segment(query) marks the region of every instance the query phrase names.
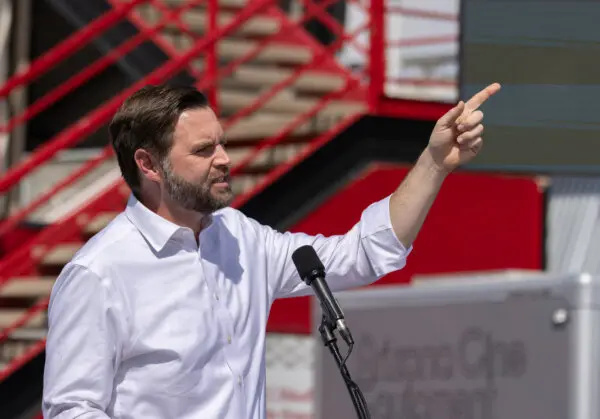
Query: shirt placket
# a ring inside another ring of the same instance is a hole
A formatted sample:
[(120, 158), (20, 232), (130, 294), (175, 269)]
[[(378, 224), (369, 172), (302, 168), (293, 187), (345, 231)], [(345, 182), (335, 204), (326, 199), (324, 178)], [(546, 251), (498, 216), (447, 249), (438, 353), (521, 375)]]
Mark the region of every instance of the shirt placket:
[(201, 274), (205, 279), (207, 286), (214, 302), (215, 311), (215, 315), (219, 325), (220, 336), (223, 341), (223, 351), (225, 360), (234, 380), (234, 390), (239, 402), (239, 406), (244, 418), (246, 405), (245, 400), (244, 381), (242, 372), (233, 360), (239, 357), (238, 353), (240, 349), (235, 338), (233, 320), (227, 309), (227, 303), (224, 298), (224, 293), (219, 288), (216, 279), (217, 272), (210, 272), (210, 269), (205, 269), (202, 258), (202, 252), (199, 247), (196, 260)]

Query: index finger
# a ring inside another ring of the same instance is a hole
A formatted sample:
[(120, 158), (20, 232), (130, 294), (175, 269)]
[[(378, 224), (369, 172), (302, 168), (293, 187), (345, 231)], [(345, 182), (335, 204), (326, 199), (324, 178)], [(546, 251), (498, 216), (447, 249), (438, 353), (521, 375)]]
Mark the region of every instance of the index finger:
[(476, 94), (470, 99), (466, 102), (465, 107), (470, 111), (476, 110), (488, 99), (494, 94), (499, 91), (501, 87), (499, 83), (493, 83), (482, 90)]

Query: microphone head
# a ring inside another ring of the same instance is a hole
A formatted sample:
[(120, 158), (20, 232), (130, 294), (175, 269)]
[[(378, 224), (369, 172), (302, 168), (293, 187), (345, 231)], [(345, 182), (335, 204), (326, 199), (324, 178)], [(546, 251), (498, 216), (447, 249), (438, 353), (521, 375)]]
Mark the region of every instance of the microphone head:
[(300, 247), (293, 252), (292, 259), (302, 280), (310, 284), (313, 277), (320, 274), (324, 276), (325, 269), (316, 252), (313, 247), (309, 245), (305, 245)]

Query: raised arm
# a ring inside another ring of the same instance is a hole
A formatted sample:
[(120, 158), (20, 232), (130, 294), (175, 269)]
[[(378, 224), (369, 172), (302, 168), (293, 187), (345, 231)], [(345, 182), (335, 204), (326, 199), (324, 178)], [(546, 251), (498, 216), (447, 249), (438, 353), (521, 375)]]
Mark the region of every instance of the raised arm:
[(274, 298), (309, 294), (310, 290), (301, 283), (290, 257), (293, 251), (303, 245), (312, 245), (326, 268), (328, 282), (332, 290), (341, 290), (368, 284), (388, 273), (402, 268), (417, 236), (446, 176), (454, 169), (475, 157), (482, 147), (483, 113), (477, 109), (492, 95), (500, 89), (500, 84), (492, 84), (474, 96), (466, 103), (461, 102), (439, 119), (434, 128), (427, 146), (414, 166), (398, 188), (391, 196), (373, 204), (364, 211), (359, 222), (346, 234), (332, 237), (310, 236), (303, 234), (278, 233), (266, 227), (261, 229), (269, 258), (269, 282)]
[(500, 85), (496, 83), (487, 87), (475, 95), (466, 103), (461, 102), (438, 120), (431, 135), (428, 145), (412, 169), (391, 197), (390, 202), (390, 211), (393, 228), (399, 240), (407, 247), (412, 245), (418, 234), (446, 176), (457, 167), (470, 161), (478, 154), (483, 145), (483, 114), (478, 108), (490, 97), (500, 89)]

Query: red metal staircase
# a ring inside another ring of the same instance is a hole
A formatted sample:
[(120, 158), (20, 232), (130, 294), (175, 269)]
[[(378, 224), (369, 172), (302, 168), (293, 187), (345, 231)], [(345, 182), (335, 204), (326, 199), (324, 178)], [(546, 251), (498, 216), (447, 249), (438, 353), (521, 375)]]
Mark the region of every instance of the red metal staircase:
[[(0, 128), (6, 134), (30, 120), (92, 79), (142, 43), (152, 41), (169, 57), (166, 62), (60, 132), (0, 177), (0, 192), (6, 193), (55, 159), (59, 153), (80, 143), (109, 120), (125, 98), (143, 85), (161, 83), (184, 70), (193, 77), (197, 86), (207, 93), (224, 126), (233, 163), (233, 185), (237, 195), (234, 206), (240, 206), (304, 157), (350, 126), (367, 112), (389, 112), (389, 106), (383, 98), (384, 75), (384, 0), (373, 0), (366, 9), (356, 0), (351, 1), (364, 9), (368, 23), (349, 33), (324, 11), (336, 0), (301, 1), (303, 12), (284, 13), (274, 0), (110, 0), (111, 9), (46, 52), (0, 87), (0, 97), (4, 99), (23, 86), (27, 86), (111, 28), (125, 20), (133, 24), (138, 32), (61, 85), (57, 86)], [(93, 195), (83, 198), (24, 243), (20, 243), (0, 260), (0, 382), (43, 350), (45, 342), (47, 303), (53, 282), (60, 269), (89, 237), (106, 225), (124, 206), (129, 190), (115, 173), (116, 163), (111, 149), (107, 145), (91, 159), (57, 181), (48, 189), (0, 223), (0, 238), (7, 235), (34, 214), (42, 212), (69, 190), (83, 189), (78, 183), (85, 177), (108, 179), (95, 189)], [(410, 103), (401, 101), (398, 107), (411, 117), (433, 118), (441, 114), (448, 106), (434, 103)], [(365, 54), (365, 68), (360, 71), (346, 69), (335, 56), (349, 42)], [(337, 40), (325, 47), (307, 32), (302, 25), (316, 17), (336, 35)], [(358, 35), (368, 32), (369, 45), (360, 45), (356, 40)]]
[[(120, 21), (128, 19), (139, 32), (64, 83), (56, 87), (0, 128), (4, 132), (10, 132), (90, 80), (143, 42), (151, 40), (168, 55), (168, 61), (91, 112), (46, 142), (25, 159), (12, 167), (0, 179), (0, 191), (5, 193), (54, 158), (60, 152), (79, 143), (107, 122), (125, 98), (143, 85), (164, 82), (183, 69), (193, 76), (198, 87), (208, 93), (212, 105), (220, 116), (228, 138), (233, 167), (233, 181), (238, 197), (234, 205), (240, 205), (250, 196), (275, 179), (286, 167), (348, 126), (366, 111), (367, 82), (362, 75), (349, 72), (334, 59), (334, 52), (354, 36), (345, 34), (342, 27), (335, 21), (329, 23), (339, 34), (338, 40), (326, 48), (304, 31), (302, 24), (311, 17), (325, 15), (323, 11), (332, 1), (307, 8), (307, 13), (289, 17), (271, 0), (176, 1), (172, 0), (112, 0), (112, 9), (42, 55), (0, 88), (0, 96), (6, 97), (21, 86), (28, 85)], [(0, 381), (42, 351), (44, 346), (46, 327), (45, 313), (52, 284), (57, 273), (89, 236), (101, 229), (123, 206), (130, 191), (120, 179), (115, 179), (83, 204), (46, 226), (26, 243), (21, 243), (0, 261), (0, 346)], [(0, 223), (0, 236), (7, 234), (37, 211), (42, 211), (49, 201), (70, 188), (77, 187), (78, 181), (103, 165), (116, 165), (112, 150), (107, 145), (97, 155), (63, 178), (31, 202)]]

